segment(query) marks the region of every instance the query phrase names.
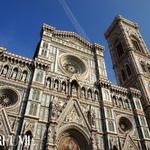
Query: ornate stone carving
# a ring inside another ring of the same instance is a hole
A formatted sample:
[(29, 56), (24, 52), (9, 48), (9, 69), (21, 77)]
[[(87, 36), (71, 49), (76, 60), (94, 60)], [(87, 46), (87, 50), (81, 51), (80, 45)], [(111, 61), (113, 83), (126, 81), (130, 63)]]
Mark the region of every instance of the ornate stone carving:
[(51, 103), (51, 119), (55, 120), (56, 119), (57, 119), (62, 111), (63, 107), (65, 106), (65, 102), (64, 102), (57, 97), (55, 97)]

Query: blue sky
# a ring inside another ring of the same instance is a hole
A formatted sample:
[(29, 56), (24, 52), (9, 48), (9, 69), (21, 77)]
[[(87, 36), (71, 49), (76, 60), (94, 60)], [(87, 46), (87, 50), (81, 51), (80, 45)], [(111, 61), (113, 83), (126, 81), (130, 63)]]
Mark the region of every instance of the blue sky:
[[(40, 36), (40, 30), (43, 23), (46, 23), (50, 25), (55, 26), (59, 29), (77, 32), (76, 28), (71, 21), (71, 20), (68, 16), (71, 14), (66, 14), (62, 6), (61, 1), (63, 0), (0, 0), (0, 45), (7, 48), (12, 52), (20, 55), (32, 58), (37, 44), (39, 40)], [(109, 25), (110, 25), (113, 19), (116, 15), (120, 14), (129, 19), (138, 22), (143, 37), (149, 49), (150, 45), (149, 39), (150, 37), (150, 29), (149, 31), (150, 23), (150, 1), (148, 0), (65, 0), (71, 11), (83, 30), (86, 34), (90, 41), (99, 43), (105, 47), (105, 60), (109, 79), (115, 84), (115, 79), (114, 74), (112, 69), (111, 60), (109, 53), (107, 42), (104, 37), (104, 33)]]

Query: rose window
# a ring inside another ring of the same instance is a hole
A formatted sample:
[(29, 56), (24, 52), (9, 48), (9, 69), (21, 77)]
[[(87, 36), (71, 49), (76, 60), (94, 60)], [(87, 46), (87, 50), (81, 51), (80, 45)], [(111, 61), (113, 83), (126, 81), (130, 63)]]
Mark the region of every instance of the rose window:
[(0, 92), (0, 105), (4, 107), (8, 107), (16, 104), (18, 100), (18, 96), (16, 92), (14, 90), (5, 88), (3, 89), (1, 89)]
[(121, 131), (126, 132), (128, 132), (133, 129), (133, 126), (131, 122), (128, 118), (124, 117), (121, 117), (119, 120), (119, 129), (120, 127)]
[(62, 56), (61, 54), (60, 61), (60, 66), (62, 70), (63, 71), (69, 75), (71, 75), (75, 74), (79, 76), (81, 75), (85, 75), (87, 71), (87, 68), (84, 62), (79, 58), (75, 56), (67, 54), (63, 54)]
[(64, 64), (64, 68), (70, 73), (73, 74), (78, 73), (78, 71), (75, 65), (70, 63), (66, 64)]

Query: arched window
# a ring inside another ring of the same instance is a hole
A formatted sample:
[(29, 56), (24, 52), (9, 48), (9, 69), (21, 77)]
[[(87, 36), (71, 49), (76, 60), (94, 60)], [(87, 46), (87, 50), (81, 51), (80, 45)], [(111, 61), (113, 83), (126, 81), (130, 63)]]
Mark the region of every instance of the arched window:
[(132, 42), (134, 49), (141, 52), (141, 47), (138, 41), (134, 39), (132, 39)]
[(66, 84), (64, 80), (62, 83), (62, 92), (66, 92)]
[(119, 105), (122, 109), (123, 107), (123, 102), (122, 98), (119, 98)]
[(98, 91), (95, 91), (95, 100), (96, 100), (100, 99), (98, 98), (99, 96), (98, 95)]
[(128, 99), (125, 99), (125, 108), (130, 109), (130, 105)]
[(25, 72), (24, 70), (21, 78), (22, 79), (20, 80), (25, 82), (27, 78), (27, 71), (25, 69)]
[(105, 100), (109, 101), (110, 99), (108, 90), (105, 90), (104, 93)]
[(121, 73), (123, 81), (127, 80), (126, 79), (126, 75), (124, 71), (125, 70), (121, 70)]
[(54, 82), (54, 90), (57, 90), (58, 92), (59, 86), (59, 81), (56, 79)]
[[(30, 150), (32, 140), (33, 136), (31, 131), (26, 131), (24, 138), (23, 145), (22, 146), (22, 150)], [(26, 142), (26, 140), (27, 140), (27, 141)]]
[(126, 64), (126, 70), (129, 77), (131, 74), (131, 70), (128, 64)]
[(78, 84), (76, 80), (73, 80), (71, 83), (71, 89), (72, 95), (77, 96), (78, 94)]
[(120, 41), (116, 47), (119, 58), (120, 57), (122, 56), (124, 52), (121, 42)]
[(8, 73), (9, 67), (10, 66), (6, 65), (3, 67), (3, 69), (1, 73), (2, 75), (6, 75)]
[(42, 49), (41, 54), (42, 56), (46, 57), (47, 55), (47, 49)]
[(51, 78), (49, 76), (46, 81), (46, 85), (49, 89), (51, 86)]
[(43, 78), (43, 72), (39, 71), (36, 76), (36, 81), (42, 82)]
[(86, 92), (84, 87), (82, 87), (81, 92), (81, 98), (86, 98)]
[(88, 99), (92, 99), (92, 92), (90, 88), (87, 93), (87, 95)]
[(48, 48), (48, 43), (47, 42), (43, 42), (43, 48)]
[(112, 98), (113, 104), (117, 106), (118, 104), (117, 105), (117, 100), (116, 96), (113, 96)]
[(11, 77), (15, 79), (17, 78), (18, 72), (18, 68), (14, 68), (12, 74), (12, 76)]

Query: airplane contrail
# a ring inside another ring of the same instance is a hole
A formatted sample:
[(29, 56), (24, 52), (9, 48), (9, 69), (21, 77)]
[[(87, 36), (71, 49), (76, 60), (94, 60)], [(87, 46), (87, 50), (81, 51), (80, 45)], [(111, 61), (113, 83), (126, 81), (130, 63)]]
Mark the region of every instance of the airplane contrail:
[(80, 24), (74, 15), (72, 11), (68, 5), (65, 0), (58, 0), (59, 2), (62, 6), (66, 14), (72, 23), (78, 33), (85, 37), (85, 38), (89, 40), (89, 39), (86, 33), (83, 28), (82, 28)]

